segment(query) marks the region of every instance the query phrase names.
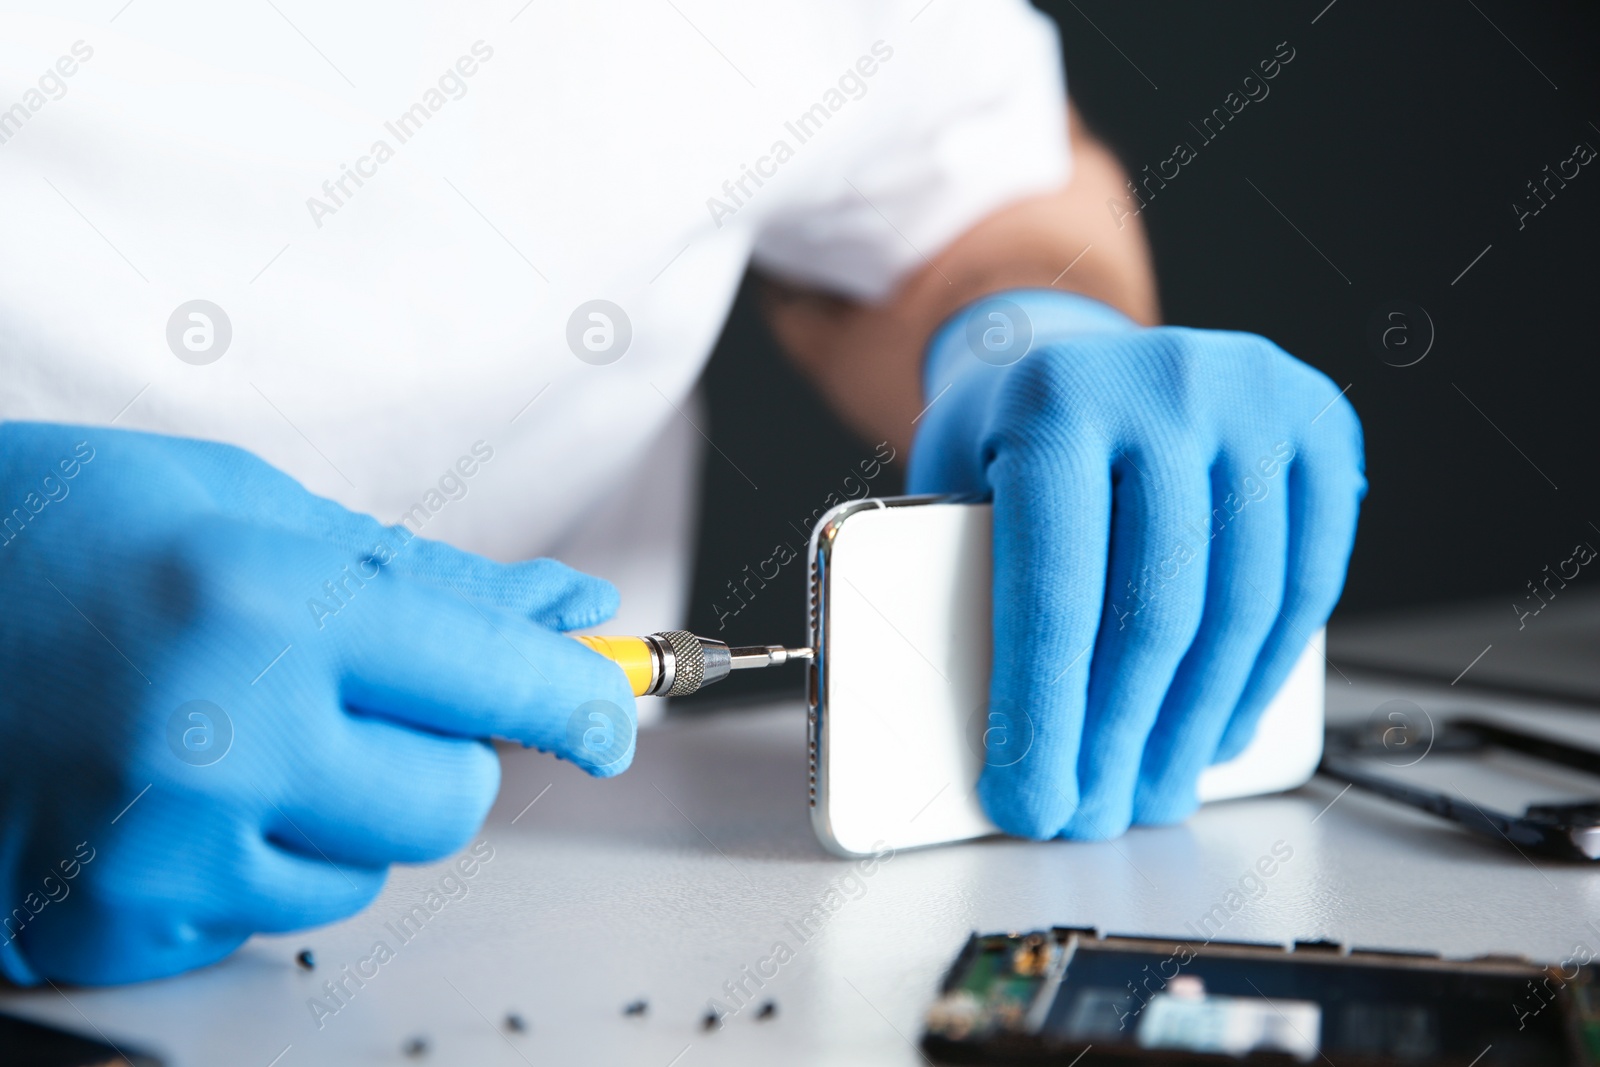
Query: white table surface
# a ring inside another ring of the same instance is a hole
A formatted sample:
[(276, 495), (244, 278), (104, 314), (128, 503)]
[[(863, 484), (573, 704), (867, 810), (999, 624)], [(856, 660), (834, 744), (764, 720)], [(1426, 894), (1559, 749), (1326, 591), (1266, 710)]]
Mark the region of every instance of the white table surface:
[[(445, 873), (442, 867), (397, 869), (377, 903), (348, 922), (298, 935), (255, 939), (224, 963), (191, 975), (121, 989), (6, 992), (0, 1009), (157, 1052), (175, 1067), (206, 1065), (602, 1063), (686, 1067), (715, 1063), (913, 1065), (921, 1015), (947, 965), (969, 932), (1080, 924), (1125, 933), (1180, 936), (1218, 903), (1277, 841), (1294, 850), (1261, 894), (1228, 919), (1223, 938), (1273, 941), (1325, 937), (1361, 945), (1463, 953), (1512, 952), (1559, 961), (1580, 940), (1600, 942), (1600, 870), (1527, 857), (1321, 779), (1291, 794), (1211, 805), (1180, 827), (1137, 830), (1111, 843), (989, 841), (895, 855), (855, 887), (842, 882), (850, 866), (817, 846), (807, 820), (804, 712), (787, 705), (674, 720), (645, 731), (633, 770), (599, 782), (536, 752), (507, 752), (502, 795), (481, 833), (496, 851), (460, 899), (447, 905), (320, 1029), (307, 1002), (324, 980), (369, 954), (375, 938), (399, 945), (387, 929)], [(1600, 715), (1457, 690), (1334, 675), (1328, 687), (1332, 717), (1362, 719), (1391, 697), (1409, 697), (1431, 714), (1474, 708), (1600, 740)], [(709, 1034), (699, 1024), (707, 1003), (781, 941), (794, 952), (761, 994), (777, 1003), (776, 1016), (759, 1021), (752, 1006)], [(833, 886), (849, 895), (807, 941), (790, 928), (827, 896)], [(401, 1047), (413, 1035), (426, 1036), (428, 1054), (408, 1059)], [(319, 967), (307, 974), (293, 960), (302, 947), (313, 948)], [(637, 997), (649, 1000), (647, 1016), (624, 1018), (621, 1007)], [(523, 1035), (500, 1028), (508, 1010), (528, 1020)]]

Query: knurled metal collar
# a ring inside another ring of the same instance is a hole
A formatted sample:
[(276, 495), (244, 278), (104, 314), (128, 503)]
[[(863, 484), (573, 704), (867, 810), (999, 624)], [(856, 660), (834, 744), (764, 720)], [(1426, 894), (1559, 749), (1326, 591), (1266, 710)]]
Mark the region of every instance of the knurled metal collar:
[(687, 631), (674, 630), (658, 632), (654, 636), (659, 637), (671, 647), (675, 661), (675, 676), (672, 684), (665, 696), (683, 696), (695, 693), (702, 685), (704, 678), (704, 652), (696, 635)]

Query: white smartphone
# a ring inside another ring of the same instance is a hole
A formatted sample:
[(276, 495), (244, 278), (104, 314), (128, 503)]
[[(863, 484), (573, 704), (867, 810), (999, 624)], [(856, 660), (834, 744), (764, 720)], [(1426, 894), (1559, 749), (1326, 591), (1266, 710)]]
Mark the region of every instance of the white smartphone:
[[(849, 857), (959, 841), (997, 833), (976, 796), (976, 782), (985, 763), (985, 733), (995, 729), (987, 714), (991, 648), (991, 507), (938, 496), (858, 500), (824, 514), (811, 538), (810, 644), (817, 651), (808, 675), (811, 812), (814, 829), (829, 851)], [(1198, 785), (1202, 802), (1294, 789), (1310, 779), (1321, 756), (1323, 738), (1324, 678), (1321, 630), (1313, 636), (1284, 685), (1264, 714), (1252, 743), (1235, 759), (1207, 768)], [(1021, 752), (1029, 737), (1003, 737)]]

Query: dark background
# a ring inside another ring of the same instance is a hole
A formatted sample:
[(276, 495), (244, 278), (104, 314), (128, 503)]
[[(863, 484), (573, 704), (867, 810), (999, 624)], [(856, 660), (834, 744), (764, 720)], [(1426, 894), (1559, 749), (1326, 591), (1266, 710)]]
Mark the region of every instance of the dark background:
[[(1600, 158), (1589, 164), (1519, 230), (1513, 202), (1535, 205), (1525, 185), (1570, 156), (1580, 140), (1600, 150), (1596, 59), (1600, 22), (1595, 6), (1482, 0), (1397, 4), (1366, 0), (1194, 4), (1067, 0), (1037, 4), (1060, 24), (1071, 94), (1093, 128), (1137, 175), (1187, 140), (1200, 151), (1142, 213), (1153, 244), (1166, 321), (1262, 333), (1344, 385), (1365, 426), (1370, 486), (1338, 621), (1387, 609), (1472, 599), (1522, 599), (1526, 583), (1587, 539), (1600, 543), (1596, 447), (1595, 239), (1600, 211)], [(748, 278), (703, 381), (715, 450), (708, 449), (690, 628), (738, 644), (804, 641), (805, 542), (812, 516), (874, 450), (833, 420), (814, 392), (785, 362), (763, 327)], [(1192, 128), (1285, 40), (1297, 55), (1213, 142), (1203, 146)], [(1369, 340), (1369, 325), (1399, 299), (1424, 308), (1436, 337), (1425, 359), (1409, 367), (1390, 366), (1422, 350), (1428, 326), (1410, 314), (1411, 349), (1387, 353)], [(734, 614), (726, 584), (769, 557), (781, 541), (800, 555)], [(726, 698), (795, 683), (784, 671), (733, 678), (718, 695)], [(898, 468), (872, 482), (875, 496), (900, 492)]]

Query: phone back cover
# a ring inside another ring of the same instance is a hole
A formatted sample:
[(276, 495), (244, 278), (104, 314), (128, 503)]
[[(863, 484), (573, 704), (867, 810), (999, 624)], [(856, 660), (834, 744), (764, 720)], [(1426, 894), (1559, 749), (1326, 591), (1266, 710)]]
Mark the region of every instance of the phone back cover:
[[(817, 718), (818, 782), (814, 823), (825, 846), (851, 856), (969, 839), (995, 833), (974, 790), (985, 759), (985, 732), (1002, 759), (1021, 758), (1030, 742), (1026, 725), (990, 720), (987, 707), (991, 641), (991, 510), (988, 505), (938, 503), (864, 508), (847, 514), (834, 535), (824, 579), (825, 645)], [(1201, 800), (1211, 801), (1291, 789), (1309, 780), (1321, 754), (1323, 723), (1323, 664), (1318, 631), (1265, 715), (1252, 744), (1236, 759), (1207, 769), (1198, 786)]]

